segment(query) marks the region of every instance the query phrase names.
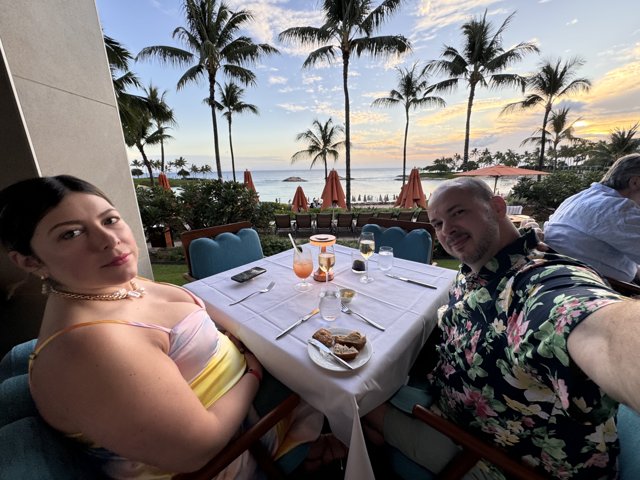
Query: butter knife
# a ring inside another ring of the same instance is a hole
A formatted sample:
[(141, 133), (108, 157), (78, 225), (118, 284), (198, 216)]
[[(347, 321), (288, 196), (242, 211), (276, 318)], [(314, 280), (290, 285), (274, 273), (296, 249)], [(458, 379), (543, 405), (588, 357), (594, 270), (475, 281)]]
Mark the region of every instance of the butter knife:
[(437, 287), (432, 285), (415, 280), (388, 273), (385, 273), (386, 276), (406, 282), (422, 286), (427, 288), (436, 289), (437, 289)]
[(281, 332), (276, 336), (276, 340), (280, 338), (293, 329), (319, 312), (319, 311), (318, 307), (308, 314), (302, 317), (294, 323)]
[(332, 358), (334, 360), (351, 370), (355, 368), (344, 360), (336, 355), (331, 349), (316, 339), (312, 338), (308, 340), (308, 343), (312, 345), (322, 352), (329, 354)]

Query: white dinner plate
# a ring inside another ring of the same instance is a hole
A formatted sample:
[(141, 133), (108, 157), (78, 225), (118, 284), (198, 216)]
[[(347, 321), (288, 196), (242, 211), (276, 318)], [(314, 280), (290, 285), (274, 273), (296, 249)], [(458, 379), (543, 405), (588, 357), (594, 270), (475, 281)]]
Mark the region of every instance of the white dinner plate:
[[(330, 370), (343, 372), (348, 371), (346, 367), (342, 366), (337, 362), (331, 359), (329, 355), (321, 352), (314, 346), (310, 344), (307, 344), (307, 351), (312, 361), (321, 367)], [(372, 348), (367, 338), (367, 342), (356, 358), (347, 362), (356, 369), (368, 362), (372, 354)], [(346, 335), (353, 331), (353, 329), (342, 328), (338, 327), (334, 327), (332, 328), (327, 328), (331, 333), (333, 335)]]

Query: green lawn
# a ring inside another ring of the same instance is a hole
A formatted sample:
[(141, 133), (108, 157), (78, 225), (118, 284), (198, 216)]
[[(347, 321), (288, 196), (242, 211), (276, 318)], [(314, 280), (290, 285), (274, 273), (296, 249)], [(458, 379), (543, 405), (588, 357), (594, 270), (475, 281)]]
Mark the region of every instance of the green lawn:
[[(187, 267), (183, 264), (152, 264), (153, 275), (156, 281), (169, 283), (177, 285), (183, 285), (187, 282), (182, 274), (187, 272)], [(459, 261), (452, 259), (435, 259), (437, 265), (443, 268), (445, 268), (457, 270), (459, 266)]]
[(152, 268), (155, 281), (169, 283), (177, 285), (184, 285), (187, 281), (182, 274), (187, 272), (187, 268), (185, 264), (152, 264)]

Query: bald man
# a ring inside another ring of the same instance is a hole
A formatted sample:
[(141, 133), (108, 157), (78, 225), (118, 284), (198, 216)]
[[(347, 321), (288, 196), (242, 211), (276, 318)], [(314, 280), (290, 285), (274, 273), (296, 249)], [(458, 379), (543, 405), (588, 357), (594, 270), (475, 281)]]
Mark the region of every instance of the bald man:
[[(429, 218), (444, 249), (463, 263), (451, 291), (448, 308), (443, 309), (438, 324), (441, 337), (437, 347), (437, 366), (427, 374), (434, 400), (430, 409), (487, 441), (506, 449), (509, 454), (551, 476), (565, 478), (615, 478), (619, 448), (615, 423), (618, 401), (640, 410), (640, 302), (627, 299), (612, 291), (590, 267), (562, 255), (536, 250), (537, 238), (532, 230), (522, 236), (506, 216), (506, 205), (502, 197), (494, 195), (485, 182), (472, 178), (461, 178), (443, 183), (434, 193), (429, 203)], [(457, 452), (456, 446), (426, 425), (386, 403), (365, 417), (365, 430), (374, 444), (386, 441), (429, 470), (438, 473)], [(502, 474), (493, 466), (480, 464), (475, 467), (491, 478), (501, 478)]]

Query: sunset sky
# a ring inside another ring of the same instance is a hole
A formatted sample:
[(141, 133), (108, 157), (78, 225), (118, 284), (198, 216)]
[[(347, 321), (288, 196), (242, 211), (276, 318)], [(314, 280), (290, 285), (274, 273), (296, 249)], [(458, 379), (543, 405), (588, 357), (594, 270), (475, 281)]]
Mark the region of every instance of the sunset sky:
[[(352, 57), (349, 82), (352, 132), (352, 168), (401, 166), (404, 108), (372, 108), (371, 102), (397, 86), (395, 66), (406, 67), (438, 58), (445, 44), (461, 49), (463, 44), (460, 27), (467, 20), (488, 10), (488, 17), (497, 28), (512, 11), (518, 12), (502, 38), (506, 48), (523, 41), (535, 41), (542, 53), (531, 55), (508, 71), (524, 74), (533, 72), (542, 59), (581, 57), (586, 62), (578, 73), (592, 81), (592, 90), (558, 104), (571, 107), (570, 120), (581, 119), (576, 125), (576, 135), (591, 140), (606, 139), (614, 127), (627, 129), (640, 120), (640, 21), (635, 0), (612, 0), (607, 2), (592, 0), (406, 0), (400, 12), (390, 18), (377, 34), (404, 34), (412, 41), (413, 52), (402, 57), (379, 60)], [(296, 134), (309, 128), (313, 120), (343, 122), (342, 62), (304, 70), (300, 67), (311, 50), (279, 43), (276, 35), (291, 26), (322, 25), (321, 2), (314, 0), (227, 0), (230, 7), (251, 10), (255, 18), (245, 32), (257, 42), (275, 45), (282, 54), (263, 58), (254, 68), (258, 86), (246, 88), (244, 100), (259, 107), (260, 115), (245, 114), (233, 117), (233, 135), (236, 169), (291, 169), (290, 156), (307, 145), (295, 141)], [(171, 132), (174, 138), (164, 146), (168, 161), (183, 155), (191, 164), (215, 166), (210, 109), (202, 103), (208, 92), (207, 83), (193, 84), (178, 92), (175, 85), (185, 69), (161, 64), (157, 61), (134, 62), (131, 67), (145, 85), (151, 83), (167, 93), (168, 104), (173, 108), (179, 126)], [(170, 37), (175, 28), (184, 24), (179, 0), (96, 0), (104, 33), (118, 40), (135, 55), (146, 45), (179, 45)], [(412, 112), (408, 142), (408, 166), (426, 166), (442, 155), (462, 154), (468, 90), (461, 84), (455, 93), (441, 95), (448, 104), (445, 108)], [(500, 116), (503, 105), (523, 98), (520, 91), (479, 89), (476, 95), (471, 121), (471, 148), (524, 151), (520, 141), (532, 134), (542, 121), (542, 108)], [(231, 169), (226, 120), (218, 118), (223, 171)], [(159, 148), (147, 148), (151, 158), (159, 157)], [(298, 161), (293, 168), (309, 168), (309, 161)], [(140, 158), (136, 150), (129, 151), (129, 159)], [(344, 169), (343, 153), (335, 166)], [(445, 78), (433, 77), (431, 83)]]

